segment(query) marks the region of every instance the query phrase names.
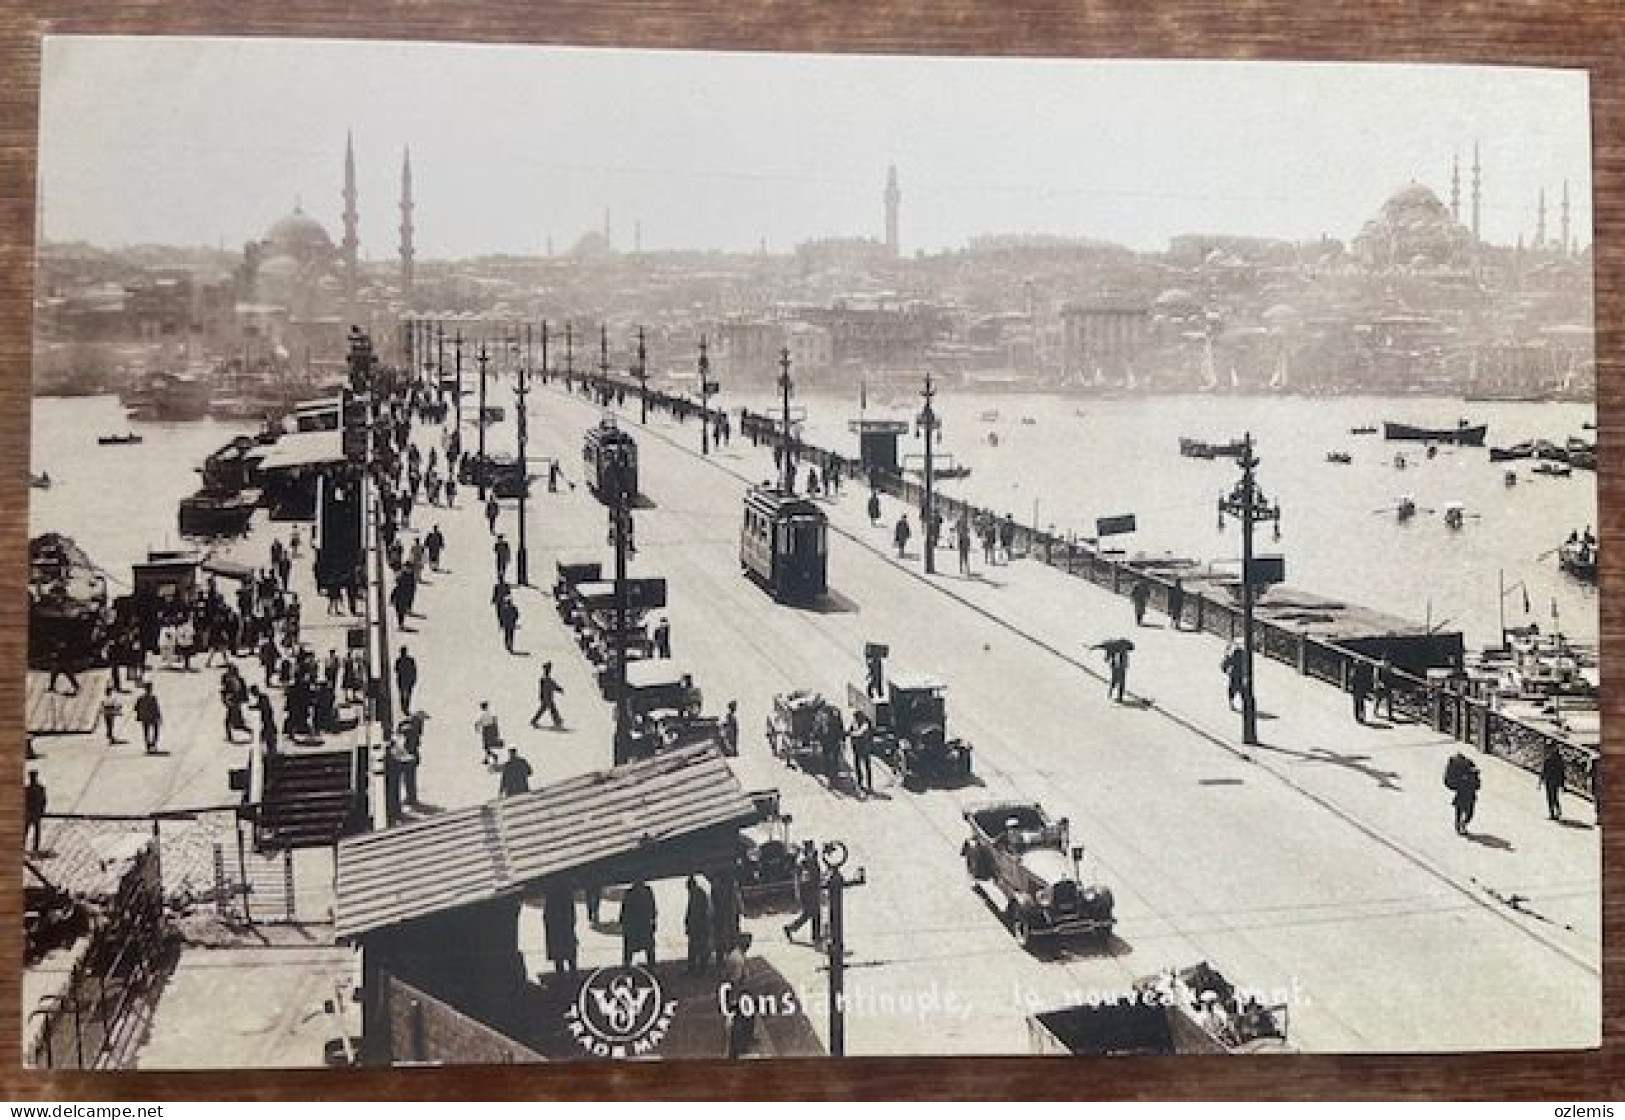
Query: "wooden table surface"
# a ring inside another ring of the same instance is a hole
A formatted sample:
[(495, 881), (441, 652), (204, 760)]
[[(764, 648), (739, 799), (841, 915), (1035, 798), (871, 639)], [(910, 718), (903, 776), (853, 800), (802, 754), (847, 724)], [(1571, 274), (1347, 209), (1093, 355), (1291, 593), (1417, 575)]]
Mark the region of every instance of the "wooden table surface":
[[(1620, 348), (1625, 306), (1625, 3), (1487, 2), (1465, 5), (1400, 3), (1316, 4), (1278, 0), (1185, 0), (1142, 4), (1127, 0), (904, 0), (789, 4), (752, 0), (385, 0), (354, 5), (308, 0), (251, 5), (215, 0), (8, 0), (0, 6), (0, 417), (0, 725), (7, 729), (1, 784), (21, 785), (31, 271), (40, 35), (44, 32), (296, 36), (710, 48), (1101, 57), (1369, 60), (1538, 65), (1590, 70), (1593, 114), (1601, 513), (1604, 678), (1612, 683), (1621, 668), (1622, 492), (1618, 443), (1625, 417)], [(979, 1097), (1038, 1096), (1126, 1098), (1522, 1097), (1581, 1102), (1625, 1093), (1625, 993), (1622, 988), (1621, 798), (1605, 808), (1605, 1044), (1602, 1052), (1508, 1055), (1076, 1060), (1014, 1058), (685, 1063), (357, 1072), (39, 1075), (20, 1069), (18, 1014), (0, 1012), (0, 1086), (10, 1100), (407, 1098), (756, 1097)], [(20, 930), (21, 798), (0, 798), (1, 928)], [(1606, 753), (1620, 751), (1621, 692), (1605, 685)], [(0, 986), (0, 1009), (18, 1008), (18, 953), (9, 953)]]

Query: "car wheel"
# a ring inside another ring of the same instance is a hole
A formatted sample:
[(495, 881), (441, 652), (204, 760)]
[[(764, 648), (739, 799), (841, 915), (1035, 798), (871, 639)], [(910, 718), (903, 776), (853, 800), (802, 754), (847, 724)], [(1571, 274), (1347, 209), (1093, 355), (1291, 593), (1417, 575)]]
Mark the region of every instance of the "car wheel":
[(987, 878), (984, 857), (980, 849), (973, 844), (966, 846), (965, 857), (967, 871), (973, 880), (981, 881)]

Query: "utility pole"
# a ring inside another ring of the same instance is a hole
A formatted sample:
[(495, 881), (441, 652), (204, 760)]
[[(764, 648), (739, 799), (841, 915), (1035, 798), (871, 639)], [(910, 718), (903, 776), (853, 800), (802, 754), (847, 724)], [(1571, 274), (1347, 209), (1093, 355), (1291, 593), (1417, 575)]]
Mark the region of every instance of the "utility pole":
[(476, 475), (478, 498), (483, 504), (487, 495), (486, 442), (486, 421), (488, 366), (488, 352), (486, 344), (482, 341), (477, 358), (480, 373), (479, 390), (478, 441), (478, 457)]
[(1243, 649), (1245, 684), (1243, 695), (1243, 743), (1257, 745), (1257, 712), (1254, 667), (1254, 627), (1255, 587), (1259, 581), (1254, 569), (1253, 534), (1255, 522), (1272, 521), (1278, 538), (1281, 511), (1278, 505), (1271, 505), (1256, 484), (1255, 469), (1259, 461), (1254, 452), (1250, 431), (1244, 435), (1239, 463), (1243, 475), (1230, 493), (1219, 500), (1219, 524), (1222, 529), (1225, 514), (1240, 518), (1243, 532), (1242, 585), (1244, 624)]
[(573, 376), (573, 324), (568, 320), (565, 325), (565, 341), (566, 345), (565, 366), (566, 389), (569, 390)]
[(627, 680), (627, 634), (630, 612), (627, 566), (632, 530), (631, 504), (633, 497), (626, 462), (618, 457), (614, 467), (614, 480), (610, 497), (615, 553), (615, 634), (612, 653), (615, 659), (614, 684), (616, 692), (613, 764), (618, 766), (631, 760), (631, 716)]
[(778, 382), (781, 392), (782, 424), (781, 447), (781, 489), (786, 495), (794, 492), (794, 467), (791, 454), (791, 435), (790, 402), (792, 383), (790, 372), (791, 360), (788, 348), (782, 348), (779, 362), (781, 371)]
[(646, 364), (646, 354), (644, 329), (641, 325), (638, 329), (637, 366), (633, 376), (638, 380), (640, 387), (640, 423), (647, 425), (648, 415), (648, 393), (647, 388), (648, 374)]
[(935, 547), (936, 543), (934, 531), (934, 438), (938, 423), (932, 402), (936, 394), (930, 371), (926, 370), (925, 384), (921, 394), (925, 404), (918, 418), (918, 425), (923, 432), (925, 444), (924, 469), (924, 498), (921, 511), (925, 570), (927, 574), (935, 574)]
[(699, 341), (699, 349), (698, 370), (700, 385), (702, 454), (708, 455), (710, 448), (709, 438), (710, 420), (708, 413), (708, 401), (710, 382), (710, 364), (708, 354), (706, 337), (702, 334)]
[[(530, 476), (528, 470), (528, 423), (527, 408), (529, 368), (528, 363), (519, 369), (516, 387), (516, 403), (517, 454), (521, 488), (518, 503), (517, 583), (521, 586), (529, 587), (527, 519)], [(545, 320), (542, 325), (542, 364), (545, 371), (547, 358), (547, 328)], [(526, 328), (528, 351), (530, 338), (530, 324)]]
[(455, 373), (455, 418), (454, 435), (456, 447), (461, 458), (463, 423), (463, 351), (464, 342), (460, 326), (454, 339)]
[(846, 846), (837, 840), (823, 845), (821, 856), (828, 872), (825, 885), (829, 898), (829, 926), (827, 943), (830, 1017), (830, 1055), (837, 1058), (845, 1055), (844, 961), (846, 956), (844, 933), (844, 893), (846, 888), (864, 885), (866, 877), (861, 867), (850, 879), (845, 876), (843, 869), (848, 857)]
[(435, 380), (436, 399), (439, 404), (443, 405), (444, 392), (443, 379), (444, 351), (444, 335), (443, 322), (437, 321), (435, 325), (436, 352), (435, 373)]
[(598, 389), (600, 394), (607, 393), (609, 365), (608, 357), (607, 324), (601, 324), (600, 337), (600, 360), (599, 369), (600, 373)]

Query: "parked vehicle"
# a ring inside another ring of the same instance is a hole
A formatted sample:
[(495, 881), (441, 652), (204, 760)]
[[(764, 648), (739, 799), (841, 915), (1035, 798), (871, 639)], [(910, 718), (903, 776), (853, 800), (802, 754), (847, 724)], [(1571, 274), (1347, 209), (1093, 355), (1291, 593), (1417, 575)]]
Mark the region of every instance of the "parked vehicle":
[(918, 791), (934, 781), (962, 781), (972, 774), (972, 745), (963, 740), (946, 736), (946, 685), (929, 676), (894, 674), (888, 679), (885, 698), (870, 697), (864, 690), (848, 685), (849, 707), (866, 715), (871, 726), (874, 753), (887, 761), (907, 789)]
[(1082, 873), (1083, 848), (1070, 846), (1070, 828), (1066, 817), (1053, 822), (1038, 803), (1023, 801), (996, 801), (974, 805), (963, 813), (971, 833), (961, 848), (969, 874), (1024, 947), (1042, 939), (1091, 936), (1106, 940), (1114, 926), (1112, 891)]
[(789, 765), (812, 773), (821, 770), (821, 746), (817, 734), (820, 715), (841, 723), (841, 715), (838, 709), (816, 692), (796, 691), (774, 696), (772, 711), (767, 718), (766, 735), (772, 753)]

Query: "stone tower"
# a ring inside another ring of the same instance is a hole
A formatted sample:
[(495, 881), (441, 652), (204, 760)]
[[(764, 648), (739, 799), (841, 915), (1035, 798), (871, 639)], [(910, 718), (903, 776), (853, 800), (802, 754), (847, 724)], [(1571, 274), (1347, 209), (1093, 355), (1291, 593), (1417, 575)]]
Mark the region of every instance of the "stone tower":
[(895, 164), (889, 168), (884, 197), (885, 209), (885, 243), (888, 256), (895, 258), (900, 254), (899, 228), (899, 210), (901, 197)]

